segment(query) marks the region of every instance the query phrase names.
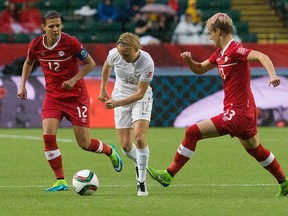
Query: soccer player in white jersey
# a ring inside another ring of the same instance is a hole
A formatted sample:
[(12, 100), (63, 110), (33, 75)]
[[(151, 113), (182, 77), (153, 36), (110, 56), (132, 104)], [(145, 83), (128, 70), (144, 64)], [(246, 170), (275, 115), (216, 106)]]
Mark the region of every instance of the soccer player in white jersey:
[[(149, 156), (149, 149), (146, 143), (146, 135), (150, 122), (153, 99), (152, 89), (150, 85), (154, 72), (154, 61), (148, 53), (142, 50), (139, 37), (132, 33), (126, 32), (121, 35), (116, 43), (116, 47), (110, 50), (102, 69), (102, 79), (100, 93), (98, 99), (105, 103), (105, 106), (109, 109), (114, 109), (114, 118), (120, 144), (125, 155), (136, 163), (137, 195), (140, 196), (148, 196), (146, 185), (146, 166), (148, 166)], [(106, 89), (107, 82), (113, 67), (116, 79), (111, 99)]]

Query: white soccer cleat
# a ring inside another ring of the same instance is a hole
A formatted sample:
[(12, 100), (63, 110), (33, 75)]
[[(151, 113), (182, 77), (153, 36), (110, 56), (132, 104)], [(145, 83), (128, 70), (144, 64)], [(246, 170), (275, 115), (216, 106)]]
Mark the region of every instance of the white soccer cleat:
[(146, 182), (139, 182), (138, 186), (137, 184), (138, 189), (137, 196), (148, 196), (148, 190), (147, 192)]

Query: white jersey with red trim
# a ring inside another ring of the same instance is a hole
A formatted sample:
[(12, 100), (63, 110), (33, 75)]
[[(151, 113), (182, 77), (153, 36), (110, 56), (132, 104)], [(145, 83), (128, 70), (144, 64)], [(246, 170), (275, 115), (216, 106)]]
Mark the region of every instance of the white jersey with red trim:
[[(154, 62), (149, 53), (148, 53), (140, 49), (140, 55), (136, 62), (132, 63), (127, 63), (122, 57), (116, 48), (112, 48), (114, 49), (110, 50), (107, 59), (108, 65), (114, 69), (116, 80), (114, 88), (112, 95), (112, 98), (116, 100), (122, 99), (134, 94), (138, 91), (138, 85), (139, 81), (144, 82), (148, 82), (150, 83), (153, 78), (154, 72)], [(143, 98), (139, 101), (152, 99), (153, 95), (151, 86), (149, 86)]]

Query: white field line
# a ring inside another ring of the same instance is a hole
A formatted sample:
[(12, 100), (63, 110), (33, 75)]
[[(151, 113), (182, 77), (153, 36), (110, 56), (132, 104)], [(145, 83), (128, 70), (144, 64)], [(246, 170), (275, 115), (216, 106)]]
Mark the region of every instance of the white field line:
[[(178, 187), (265, 187), (276, 186), (279, 184), (176, 184), (174, 185), (170, 185), (169, 188)], [(18, 186), (12, 185), (11, 186), (7, 185), (0, 185), (0, 189), (3, 188), (44, 188), (49, 186), (33, 185), (29, 186), (29, 185)], [(135, 187), (134, 183), (133, 185), (100, 185), (100, 187)], [(161, 185), (157, 184), (151, 184), (153, 185), (148, 184), (149, 187), (158, 187)], [(67, 185), (70, 187), (72, 187), (72, 185)]]
[[(0, 134), (0, 140), (1, 138), (16, 139), (20, 139), (20, 140), (22, 139), (36, 141), (43, 141), (43, 138), (40, 136), (28, 136), (18, 135), (4, 134)], [(57, 138), (57, 142), (72, 143), (76, 143), (76, 139), (71, 139)], [(105, 140), (105, 143), (115, 142), (117, 140)]]
[[(37, 141), (41, 141), (43, 140), (41, 136), (26, 136), (20, 135), (4, 134), (0, 134), (0, 139), (3, 138), (17, 139), (21, 139)], [(57, 138), (58, 143), (59, 142), (70, 143), (76, 142), (76, 140), (72, 139)], [(157, 142), (165, 140), (165, 135), (163, 135), (163, 138), (159, 137), (158, 138), (156, 141), (154, 138), (153, 142)], [(208, 143), (213, 142), (211, 143), (215, 142), (212, 138), (211, 139), (201, 140), (201, 142), (206, 142)], [(275, 138), (271, 138), (267, 139), (264, 140), (268, 141), (273, 141), (278, 140)], [(111, 142), (117, 142), (117, 140), (113, 140), (115, 139), (111, 140), (106, 140), (106, 143)], [(175, 141), (175, 142), (180, 144), (181, 140), (180, 138), (179, 141)]]
[[(31, 140), (38, 141), (42, 141), (43, 139), (42, 137), (30, 136), (16, 135), (4, 134), (0, 134), (0, 138), (4, 138), (17, 139), (22, 139)], [(72, 142), (76, 142), (76, 141), (71, 139), (67, 139), (57, 138), (57, 141), (70, 143)]]

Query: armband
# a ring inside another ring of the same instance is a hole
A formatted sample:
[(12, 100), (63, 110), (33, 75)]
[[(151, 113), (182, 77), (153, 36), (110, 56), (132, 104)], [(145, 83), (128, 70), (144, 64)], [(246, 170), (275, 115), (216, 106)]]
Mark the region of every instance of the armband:
[(88, 55), (88, 53), (86, 49), (84, 48), (82, 48), (80, 52), (77, 56), (82, 62), (85, 58), (86, 60), (86, 58)]

